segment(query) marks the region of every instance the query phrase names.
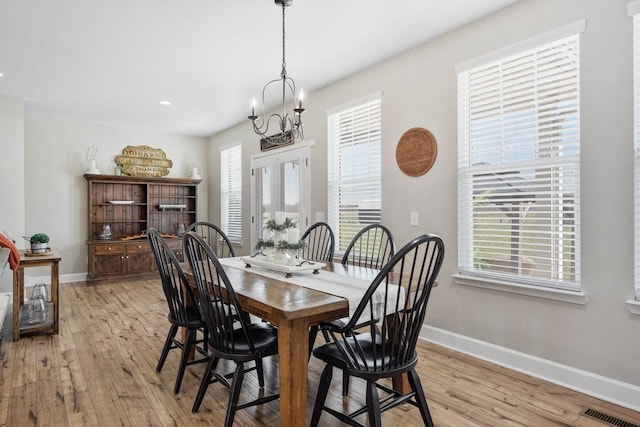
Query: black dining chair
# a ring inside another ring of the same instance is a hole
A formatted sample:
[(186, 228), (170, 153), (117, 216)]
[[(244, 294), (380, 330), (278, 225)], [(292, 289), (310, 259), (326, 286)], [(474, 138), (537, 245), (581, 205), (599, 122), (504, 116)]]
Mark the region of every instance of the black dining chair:
[[(264, 378), (260, 378), (262, 374), (262, 358), (278, 354), (277, 328), (265, 322), (252, 322), (248, 316), (238, 316), (234, 313), (243, 313), (241, 305), (230, 281), (215, 254), (204, 239), (194, 232), (187, 232), (184, 237), (186, 256), (193, 273), (198, 290), (202, 316), (208, 329), (209, 349), (212, 356), (200, 385), (192, 411), (197, 412), (210, 383), (219, 381), (230, 389), (225, 422), (225, 426), (231, 427), (237, 410), (252, 406), (269, 402), (279, 398), (279, 394), (265, 395), (251, 401), (239, 403), (239, 398), (246, 370), (245, 364), (253, 361), (258, 369), (260, 387), (264, 384)], [(221, 375), (214, 369), (218, 358), (233, 361), (236, 365), (230, 384), (227, 375)]]
[(192, 231), (194, 232), (203, 238), (211, 248), (215, 255), (219, 258), (234, 257), (236, 256), (235, 251), (230, 240), (221, 228), (209, 222), (201, 221), (193, 223), (187, 228), (187, 232)]
[[(170, 350), (177, 348), (181, 349), (181, 357), (174, 389), (174, 394), (179, 392), (186, 367), (188, 365), (207, 362), (209, 358), (207, 350), (206, 329), (205, 323), (201, 317), (189, 285), (180, 264), (175, 255), (157, 229), (149, 228), (146, 234), (156, 261), (163, 289), (169, 308), (168, 318), (170, 327), (156, 370), (159, 374), (162, 369)], [(185, 328), (187, 332), (186, 340), (182, 342), (175, 337), (180, 327)], [(194, 348), (205, 357), (193, 360), (188, 360)], [(197, 338), (198, 331), (202, 332), (202, 339)]]
[(301, 239), (305, 244), (304, 248), (301, 251), (301, 259), (322, 262), (332, 262), (334, 257), (335, 241), (334, 234), (331, 228), (327, 223), (321, 222), (317, 222), (309, 227), (302, 235)]
[[(300, 251), (300, 255), (303, 260), (308, 260), (322, 262), (332, 262), (334, 257), (335, 243), (335, 239), (334, 234), (330, 226), (324, 222), (318, 222), (311, 225), (302, 235), (301, 239), (304, 243), (304, 248)], [(311, 327), (309, 335), (309, 357), (312, 351), (319, 327), (315, 325)], [(328, 335), (324, 334), (325, 340), (329, 340)]]
[(392, 234), (388, 228), (380, 224), (370, 224), (358, 232), (351, 241), (345, 251), (341, 263), (344, 265), (353, 265), (380, 270), (395, 253), (395, 247)]
[[(444, 244), (440, 237), (433, 235), (423, 235), (414, 239), (397, 252), (374, 279), (348, 322), (344, 326), (323, 325), (330, 333), (332, 341), (313, 350), (313, 355), (327, 364), (322, 371), (310, 426), (317, 426), (323, 411), (350, 425), (363, 426), (355, 418), (367, 413), (370, 426), (381, 426), (381, 413), (406, 402), (418, 407), (425, 426), (433, 427), (433, 423), (419, 377), (415, 369), (419, 359), (415, 348), (422, 327), (431, 290), (441, 267), (444, 255)], [(347, 372), (349, 376), (361, 378), (366, 381), (366, 405), (348, 415), (325, 405), (334, 367)], [(382, 379), (407, 374), (411, 391), (405, 395), (377, 382)], [(355, 332), (356, 326), (364, 322), (368, 323), (368, 331)], [(382, 390), (386, 395), (380, 400), (378, 390)]]
[[(391, 231), (383, 225), (377, 223), (368, 225), (359, 231), (350, 242), (345, 251), (341, 263), (344, 265), (352, 265), (379, 270), (384, 266), (395, 253), (395, 245)], [(343, 396), (347, 396), (349, 388), (349, 377), (346, 371), (343, 371), (343, 388), (342, 392)], [(331, 323), (333, 325), (346, 323), (347, 319), (339, 319)], [(330, 341), (327, 330), (321, 329), (326, 342)], [(361, 324), (354, 329), (359, 329), (367, 325)]]

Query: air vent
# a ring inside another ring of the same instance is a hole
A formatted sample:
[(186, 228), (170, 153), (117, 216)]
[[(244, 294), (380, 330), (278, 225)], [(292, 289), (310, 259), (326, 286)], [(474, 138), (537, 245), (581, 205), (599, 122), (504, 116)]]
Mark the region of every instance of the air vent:
[(640, 427), (639, 425), (623, 420), (611, 415), (595, 410), (591, 408), (585, 408), (582, 412), (582, 414), (589, 417), (602, 422), (613, 426), (622, 427)]

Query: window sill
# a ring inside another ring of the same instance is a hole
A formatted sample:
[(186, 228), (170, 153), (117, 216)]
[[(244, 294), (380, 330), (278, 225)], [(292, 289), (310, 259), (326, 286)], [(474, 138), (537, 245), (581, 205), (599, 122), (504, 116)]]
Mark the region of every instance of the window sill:
[(636, 315), (640, 315), (640, 301), (634, 299), (630, 299), (625, 302), (630, 313)]
[[(587, 294), (581, 291), (571, 291), (559, 289), (548, 288), (502, 281), (491, 279), (475, 277), (457, 274), (453, 275), (456, 284), (461, 285), (493, 290), (497, 291), (529, 296), (546, 299), (581, 305), (587, 304)], [(640, 314), (640, 303), (637, 308)]]

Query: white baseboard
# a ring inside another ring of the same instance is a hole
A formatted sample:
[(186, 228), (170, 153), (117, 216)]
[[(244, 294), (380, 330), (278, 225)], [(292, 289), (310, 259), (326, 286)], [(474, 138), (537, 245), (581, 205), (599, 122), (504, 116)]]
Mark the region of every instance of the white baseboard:
[[(75, 273), (73, 274), (65, 274), (59, 276), (59, 282), (60, 284), (76, 282), (85, 282), (87, 279), (87, 273)], [(51, 284), (51, 279), (50, 275), (42, 276), (35, 276), (33, 277), (25, 275), (25, 288), (29, 288), (36, 284), (41, 283)], [(9, 291), (5, 293), (9, 296), (12, 302), (13, 297), (13, 293), (11, 287)], [(29, 296), (29, 291), (25, 291), (25, 300), (28, 294)]]
[[(87, 280), (87, 273), (74, 273), (72, 274), (64, 274), (59, 276), (59, 283), (83, 282)], [(33, 277), (25, 275), (25, 286), (32, 286), (38, 283), (44, 283), (51, 284), (51, 279), (50, 275), (41, 276), (37, 276)]]
[(507, 368), (533, 376), (589, 395), (636, 411), (640, 411), (640, 387), (638, 386), (572, 367), (506, 348), (430, 326), (424, 324), (421, 334), (421, 338), (434, 343)]

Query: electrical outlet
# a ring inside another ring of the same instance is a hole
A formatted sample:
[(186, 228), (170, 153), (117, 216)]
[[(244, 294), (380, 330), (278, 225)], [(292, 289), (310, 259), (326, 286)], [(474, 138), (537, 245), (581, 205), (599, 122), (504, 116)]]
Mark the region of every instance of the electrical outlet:
[(419, 213), (414, 211), (410, 213), (410, 225), (413, 226), (418, 226), (419, 224)]

